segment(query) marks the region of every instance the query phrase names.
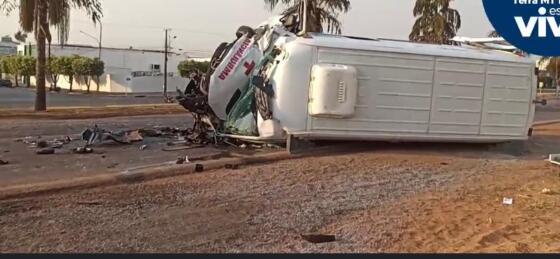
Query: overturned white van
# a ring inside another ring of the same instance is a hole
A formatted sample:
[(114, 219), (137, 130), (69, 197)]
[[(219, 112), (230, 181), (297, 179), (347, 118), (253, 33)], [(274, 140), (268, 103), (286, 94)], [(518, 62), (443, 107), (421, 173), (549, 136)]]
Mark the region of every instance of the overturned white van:
[[(308, 33), (301, 37), (287, 32), (273, 34), (273, 26), (266, 25), (261, 33), (266, 39), (259, 38), (254, 40), (255, 46), (263, 52), (262, 61), (243, 62), (244, 53), (229, 54), (237, 59), (233, 63), (243, 69), (231, 67), (227, 71), (241, 70), (247, 77), (247, 83), (228, 86), (219, 81), (219, 70), (208, 82), (211, 107), (223, 123), (220, 128), (221, 136), (257, 141), (283, 141), (289, 138), (321, 140), (360, 140), (498, 143), (513, 140), (526, 140), (531, 134), (537, 96), (537, 79), (534, 61), (511, 53), (472, 47), (447, 46)], [(237, 92), (236, 96), (215, 96), (212, 90), (215, 85), (235, 88), (236, 90), (214, 92)], [(237, 125), (250, 130), (231, 130)], [(271, 42), (262, 47), (258, 42)], [(236, 110), (246, 111), (236, 116)]]

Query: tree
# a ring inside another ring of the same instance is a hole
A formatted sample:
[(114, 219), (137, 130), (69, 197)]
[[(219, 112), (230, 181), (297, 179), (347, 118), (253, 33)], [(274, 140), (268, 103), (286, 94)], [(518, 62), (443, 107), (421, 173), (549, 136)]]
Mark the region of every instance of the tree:
[(77, 59), (81, 58), (80, 57), (76, 55), (72, 56), (65, 56), (59, 57), (58, 66), (59, 64), (60, 71), (59, 71), (61, 75), (64, 75), (68, 77), (69, 83), (69, 91), (72, 92), (73, 90), (73, 83), (75, 74), (73, 66), (73, 62)]
[(458, 11), (450, 7), (451, 0), (417, 0), (412, 14), (417, 18), (409, 37), (411, 41), (422, 42), (436, 44), (453, 44), (452, 39), (456, 36), (457, 32), (461, 27), (461, 18)]
[(50, 57), (48, 60), (48, 66), (47, 70), (53, 84), (51, 86), (51, 90), (55, 89), (56, 90), (60, 75), (64, 74), (63, 73), (63, 69), (62, 64), (63, 57)]
[(35, 111), (42, 111), (46, 110), (46, 91), (45, 87), (46, 81), (46, 66), (47, 62), (46, 55), (46, 41), (50, 43), (52, 39), (50, 31), (50, 26), (54, 26), (58, 33), (60, 43), (64, 44), (68, 38), (70, 15), (71, 9), (79, 9), (84, 10), (94, 23), (98, 22), (102, 15), (101, 5), (99, 0), (0, 0), (0, 10), (9, 13), (14, 10), (19, 6), (19, 20), (22, 31), (28, 33), (34, 33), (37, 44), (37, 58), (36, 71), (37, 87), (35, 107)]
[(21, 65), (18, 63), (22, 60), (15, 56), (7, 56), (2, 59), (3, 63), (3, 70), (4, 70), (6, 74), (10, 74), (14, 79), (15, 83), (15, 87), (19, 87), (19, 78), (21, 69)]
[(190, 76), (190, 74), (194, 72), (198, 74), (203, 74), (207, 72), (209, 68), (210, 64), (211, 63), (206, 61), (202, 62), (193, 60), (187, 60), (180, 62), (178, 66), (178, 70), (181, 76), (186, 78)]
[[(342, 30), (342, 25), (338, 18), (340, 13), (345, 13), (349, 11), (351, 7), (350, 0), (308, 0), (307, 17), (307, 28), (309, 32), (317, 32), (321, 33), (325, 31), (336, 34), (341, 34)], [(270, 10), (273, 10), (279, 3), (286, 5), (287, 9), (283, 11), (283, 15), (299, 14), (302, 9), (304, 0), (263, 0), (268, 5)], [(327, 28), (324, 30), (325, 24)]]
[(4, 58), (2, 57), (0, 57), (0, 79), (3, 79), (3, 73), (5, 73), (6, 72), (4, 66)]
[(9, 56), (3, 56), (5, 57), (0, 57), (0, 79), (4, 78), (3, 77), (3, 74), (11, 74), (9, 66), (10, 58)]
[(97, 92), (101, 91), (100, 90), (100, 77), (105, 73), (105, 69), (104, 62), (98, 58), (94, 58), (88, 63), (91, 67), (89, 70), (91, 74), (90, 75), (94, 80), (97, 86)]
[(91, 59), (90, 59), (86, 57), (78, 57), (73, 60), (72, 64), (74, 73), (74, 77), (75, 76), (86, 84), (87, 88), (87, 93), (91, 92), (90, 91), (91, 77), (89, 76), (93, 73), (90, 70), (92, 66), (91, 65)]
[[(36, 74), (36, 59), (30, 56), (17, 56), (17, 63), (19, 67), (19, 73), (20, 75), (25, 77), (26, 78), (30, 77), (32, 75)], [(27, 85), (28, 83), (27, 87), (30, 87), (30, 83), (28, 80)]]

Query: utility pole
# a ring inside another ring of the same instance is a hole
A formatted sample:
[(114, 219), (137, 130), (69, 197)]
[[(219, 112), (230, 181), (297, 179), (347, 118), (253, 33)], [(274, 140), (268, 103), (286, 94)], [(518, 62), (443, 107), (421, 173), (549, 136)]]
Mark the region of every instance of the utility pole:
[(103, 26), (101, 20), (99, 23), (100, 27), (99, 42), (99, 51), (98, 56), (101, 61), (102, 45), (102, 40)]
[(98, 45), (98, 57), (101, 61), (102, 42), (102, 26), (100, 22), (100, 31), (99, 38), (97, 38), (83, 31), (80, 31), (80, 33), (84, 34), (84, 35), (89, 37), (97, 41)]
[(168, 50), (169, 42), (168, 33), (170, 29), (165, 29), (165, 38), (164, 57), (164, 79), (163, 92), (163, 96), (167, 102), (168, 98), (167, 93), (167, 84), (168, 82), (167, 77), (167, 73), (168, 67), (167, 69), (168, 59)]

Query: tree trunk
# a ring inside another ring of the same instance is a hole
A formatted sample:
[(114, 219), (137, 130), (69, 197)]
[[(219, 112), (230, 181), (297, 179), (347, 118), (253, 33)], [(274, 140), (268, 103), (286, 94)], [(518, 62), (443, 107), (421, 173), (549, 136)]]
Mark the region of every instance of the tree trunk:
[(100, 90), (100, 84), (99, 86), (100, 79), (97, 75), (96, 77), (97, 91), (98, 94)]
[(85, 81), (87, 88), (86, 94), (87, 92), (89, 95), (90, 91), (91, 79), (87, 78), (86, 77)]
[(36, 84), (37, 89), (36, 90), (35, 111), (46, 111), (46, 58), (46, 36), (45, 31), (48, 26), (47, 15), (47, 0), (37, 0), (36, 8), (38, 8), (37, 13), (38, 25), (40, 25), (36, 29), (37, 51)]
[(19, 87), (19, 78), (17, 77), (20, 77), (16, 74), (14, 74), (15, 87)]
[(73, 82), (74, 78), (73, 75), (70, 75), (69, 78), (70, 83), (69, 92), (72, 92), (73, 90)]

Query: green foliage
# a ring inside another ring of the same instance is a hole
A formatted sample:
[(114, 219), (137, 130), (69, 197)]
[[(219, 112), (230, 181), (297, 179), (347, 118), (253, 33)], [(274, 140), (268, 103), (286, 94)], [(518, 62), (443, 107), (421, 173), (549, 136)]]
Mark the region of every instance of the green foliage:
[(36, 59), (32, 57), (26, 56), (8, 56), (2, 58), (1, 63), (1, 69), (4, 73), (13, 75), (14, 76), (30, 76), (35, 74), (36, 63)]
[(90, 67), (91, 65), (90, 72), (91, 72), (90, 76), (99, 77), (105, 73), (105, 65), (103, 61), (98, 58), (95, 58), (90, 61)]
[(97, 92), (99, 92), (100, 88), (100, 76), (104, 74), (104, 70), (105, 66), (104, 67), (104, 62), (98, 58), (94, 58), (91, 62), (90, 65), (92, 66), (91, 69), (91, 75), (95, 81), (97, 86)]
[[(94, 79), (98, 84), (99, 78), (104, 72), (104, 62), (96, 58), (92, 59), (87, 57), (74, 57), (72, 63), (74, 76), (78, 77), (83, 79), (87, 87), (87, 91), (89, 94), (90, 90), (91, 80)], [(98, 91), (99, 89), (99, 83), (98, 85)]]
[[(339, 14), (348, 12), (351, 7), (350, 0), (308, 0), (307, 16), (308, 18), (307, 27), (310, 32), (322, 32), (326, 31), (330, 33), (341, 34), (342, 29), (342, 25), (339, 19)], [(271, 10), (275, 8), (277, 5), (282, 4), (288, 8), (281, 13), (284, 15), (298, 14), (303, 8), (303, 0), (264, 0), (265, 4), (268, 5)], [(325, 31), (324, 25), (328, 26)]]
[[(16, 79), (21, 76), (30, 76), (36, 74), (36, 59), (32, 57), (26, 56), (5, 56), (0, 61), (0, 69), (3, 73), (12, 75)], [(16, 86), (20, 86), (18, 84), (19, 80), (15, 80), (16, 82)]]
[(201, 73), (205, 73), (209, 70), (210, 62), (202, 62), (191, 60), (186, 60), (181, 62), (180, 62), (178, 66), (178, 70), (181, 76), (187, 78), (185, 77), (189, 77), (192, 72)]
[(28, 56), (17, 56), (17, 62), (19, 70), (19, 74), (25, 76), (31, 76), (36, 74), (36, 58)]
[(8, 57), (0, 57), (0, 73), (4, 73), (9, 74), (8, 65), (7, 67)]
[(80, 57), (75, 55), (73, 56), (65, 56), (59, 57), (59, 62), (60, 74), (71, 77), (73, 77), (75, 73), (74, 72), (73, 64), (74, 60), (79, 59)]
[(454, 43), (451, 41), (456, 35), (461, 26), (461, 18), (458, 11), (450, 7), (451, 0), (417, 0), (412, 14), (417, 18), (409, 37), (411, 41), (422, 42), (436, 44), (446, 44), (450, 45)]
[(56, 87), (58, 82), (59, 76), (63, 74), (63, 67), (62, 65), (63, 57), (59, 57), (53, 56), (49, 58), (47, 65), (48, 74), (50, 75), (53, 83), (54, 83), (54, 87)]
[(57, 75), (62, 74), (61, 69), (62, 71), (61, 64), (61, 57), (60, 57), (53, 56), (48, 59), (47, 68), (48, 73), (52, 75)]

